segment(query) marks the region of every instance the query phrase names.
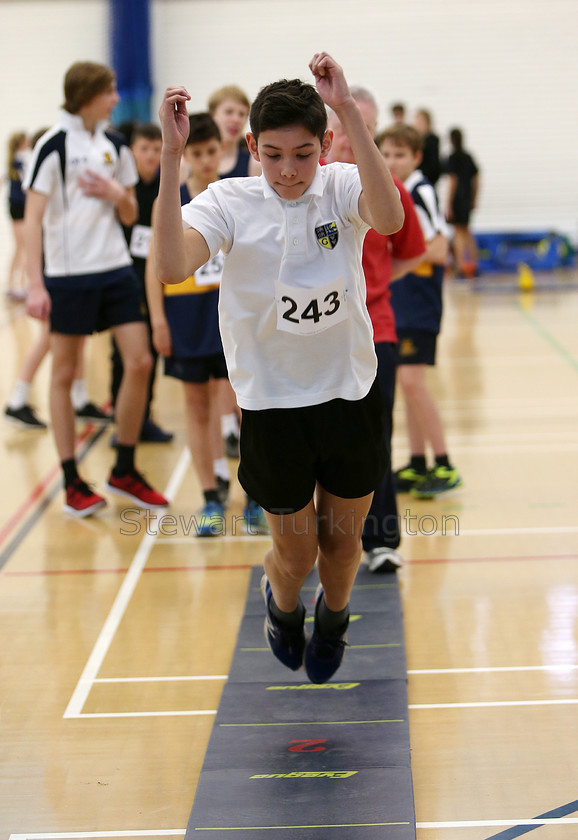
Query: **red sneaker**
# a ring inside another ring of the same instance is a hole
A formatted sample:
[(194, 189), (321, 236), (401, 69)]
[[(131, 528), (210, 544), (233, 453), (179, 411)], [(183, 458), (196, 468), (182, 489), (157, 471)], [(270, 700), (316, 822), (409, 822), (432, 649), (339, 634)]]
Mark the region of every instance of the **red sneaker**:
[(105, 499), (92, 491), (88, 485), (81, 479), (77, 477), (74, 482), (66, 487), (66, 502), (63, 508), (65, 512), (77, 517), (86, 517), (91, 515), (101, 508), (108, 504)]
[(129, 498), (138, 505), (143, 508), (152, 509), (167, 507), (169, 502), (163, 495), (152, 488), (138, 471), (134, 470), (121, 477), (115, 477), (112, 472), (105, 486), (111, 493)]

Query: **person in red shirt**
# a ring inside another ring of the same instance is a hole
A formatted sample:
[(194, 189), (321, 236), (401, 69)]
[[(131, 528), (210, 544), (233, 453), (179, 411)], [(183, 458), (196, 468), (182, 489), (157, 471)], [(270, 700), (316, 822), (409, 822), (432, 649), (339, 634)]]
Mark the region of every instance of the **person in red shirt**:
[[(365, 237), (362, 262), (367, 286), (367, 306), (373, 324), (375, 348), (378, 361), (378, 379), (385, 408), (385, 434), (391, 454), (391, 445), (397, 357), (397, 340), (394, 315), (390, 302), (390, 283), (415, 268), (422, 261), (426, 246), (412, 198), (400, 181), (394, 178), (402, 203), (405, 214), (404, 226), (395, 234), (383, 236), (370, 229)], [(367, 517), (362, 540), (369, 570), (374, 573), (395, 572), (403, 562), (398, 549), (401, 540), (393, 472), (389, 467), (381, 485), (375, 493), (370, 511)], [(330, 112), (328, 126), (333, 132), (332, 147), (323, 162), (356, 163), (355, 158), (345, 131), (336, 115)], [(378, 109), (372, 93), (363, 87), (352, 87), (351, 92), (372, 135), (376, 134)]]

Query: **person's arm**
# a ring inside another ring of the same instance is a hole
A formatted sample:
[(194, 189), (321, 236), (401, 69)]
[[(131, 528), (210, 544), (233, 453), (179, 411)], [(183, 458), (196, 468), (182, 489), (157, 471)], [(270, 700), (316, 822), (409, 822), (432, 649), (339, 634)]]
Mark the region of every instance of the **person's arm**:
[(87, 170), (85, 175), (78, 178), (78, 183), (85, 195), (98, 198), (113, 203), (116, 207), (119, 220), (125, 227), (131, 227), (138, 219), (138, 204), (134, 187), (125, 187), (114, 178), (106, 178), (91, 170)]
[(180, 198), (180, 171), (182, 154), (189, 132), (189, 120), (185, 103), (191, 98), (184, 87), (171, 87), (166, 90), (159, 111), (159, 115), (163, 136), (160, 184), (156, 205), (156, 221), (153, 231), (156, 275), (159, 281), (166, 284), (181, 283), (209, 260), (210, 252), (207, 243), (201, 234), (192, 227), (183, 232)]
[(172, 347), (170, 329), (165, 313), (163, 287), (157, 278), (154, 266), (154, 243), (151, 243), (145, 267), (145, 282), (147, 302), (152, 332), (153, 345), (157, 352), (164, 356), (170, 356), (172, 352)]
[(433, 238), (426, 243), (426, 252), (422, 261), (431, 263), (435, 265), (444, 265), (447, 259), (449, 252), (449, 244), (447, 238), (441, 233), (437, 233)]
[(457, 175), (453, 173), (449, 173), (449, 181), (447, 197), (447, 205), (446, 218), (450, 223), (453, 219), (453, 203), (457, 189), (458, 181)]
[(472, 177), (472, 193), (471, 210), (475, 209), (477, 203), (477, 199), (479, 190), (479, 175), (477, 174)]
[(392, 257), (391, 262), (391, 277), (390, 282), (394, 282), (404, 276), (408, 273), (414, 271), (424, 260), (425, 252), (417, 256), (407, 259), (401, 259)]
[(42, 222), (48, 199), (47, 195), (29, 189), (26, 194), (24, 224), (23, 228), (26, 259), (26, 270), (29, 281), (29, 288), (27, 300), (27, 312), (30, 316), (43, 320), (47, 320), (50, 314), (50, 298), (45, 286), (43, 272), (43, 239)]
[(324, 102), (335, 112), (348, 136), (358, 168), (363, 190), (359, 200), (359, 213), (363, 220), (380, 234), (392, 234), (399, 230), (403, 224), (404, 214), (398, 193), (385, 162), (367, 128), (357, 104), (351, 94), (342, 69), (326, 52), (315, 54), (309, 65), (314, 76), (317, 89)]

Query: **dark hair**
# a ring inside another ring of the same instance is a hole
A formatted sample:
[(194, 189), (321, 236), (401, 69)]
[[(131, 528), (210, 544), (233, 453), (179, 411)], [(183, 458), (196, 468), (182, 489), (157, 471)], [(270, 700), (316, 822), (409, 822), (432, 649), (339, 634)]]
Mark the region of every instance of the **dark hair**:
[(129, 143), (132, 145), (137, 139), (142, 138), (151, 141), (155, 141), (162, 140), (162, 132), (160, 126), (151, 122), (145, 123), (136, 123), (130, 135)]
[(220, 131), (216, 123), (208, 112), (202, 112), (189, 115), (189, 134), (186, 145), (190, 145), (214, 139), (221, 141), (221, 136)]
[(456, 152), (463, 152), (463, 136), (462, 131), (458, 128), (453, 128), (450, 132), (449, 136), (450, 140), (452, 146)]
[(415, 154), (423, 149), (423, 140), (416, 128), (402, 123), (397, 123), (379, 133), (375, 140), (378, 147), (387, 139), (395, 145), (399, 147), (407, 147)]
[(327, 128), (327, 114), (324, 103), (316, 89), (312, 85), (305, 83), (298, 79), (289, 80), (283, 79), (261, 89), (251, 107), (249, 118), (251, 131), (256, 141), (262, 131), (281, 128), (294, 125), (301, 125), (322, 142)]
[(405, 115), (405, 106), (402, 102), (397, 102), (391, 105), (391, 114), (403, 116)]
[(63, 108), (71, 114), (77, 114), (81, 108), (101, 93), (107, 92), (115, 81), (115, 73), (107, 66), (91, 62), (76, 62), (66, 72), (64, 83), (65, 102)]

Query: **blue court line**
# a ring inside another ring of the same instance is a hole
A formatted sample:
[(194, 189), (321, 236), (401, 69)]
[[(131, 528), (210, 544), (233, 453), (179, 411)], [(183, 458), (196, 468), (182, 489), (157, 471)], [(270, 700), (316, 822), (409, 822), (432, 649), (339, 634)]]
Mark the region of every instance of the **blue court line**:
[[(21, 545), (40, 519), (44, 512), (62, 489), (62, 482), (60, 472), (58, 478), (55, 482), (54, 485), (44, 496), (39, 504), (34, 508), (32, 513), (27, 517), (7, 544), (5, 548), (0, 552), (0, 571), (7, 564), (16, 550)], [(76, 455), (77, 463), (80, 463), (93, 446), (104, 433), (108, 427), (104, 426), (95, 430), (85, 442), (80, 450)]]
[[(514, 840), (542, 826), (538, 825), (521, 825), (509, 828), (504, 831), (487, 838), (487, 840)], [(532, 819), (557, 819), (569, 815), (578, 811), (578, 800), (575, 801), (538, 816)]]

